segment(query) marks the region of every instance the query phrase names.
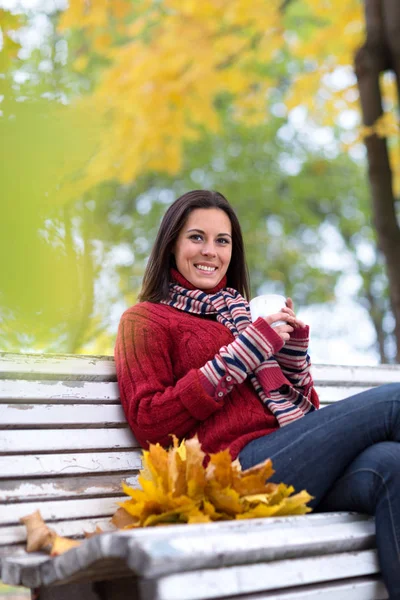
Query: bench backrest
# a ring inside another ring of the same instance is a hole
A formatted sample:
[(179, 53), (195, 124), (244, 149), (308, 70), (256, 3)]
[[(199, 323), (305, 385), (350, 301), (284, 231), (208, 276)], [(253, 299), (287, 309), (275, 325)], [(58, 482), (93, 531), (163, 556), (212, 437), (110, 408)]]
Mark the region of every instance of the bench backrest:
[[(119, 400), (114, 363), (112, 357), (37, 355), (17, 355), (0, 353), (0, 556), (11, 544), (16, 550), (25, 540), (25, 528), (19, 523), (19, 519), (39, 508), (44, 519), (62, 535), (75, 536), (94, 529), (97, 524), (106, 529), (110, 515), (117, 509), (117, 503), (122, 497), (120, 484), (123, 479), (134, 485), (141, 465), (141, 452), (135, 439), (127, 426)], [(314, 365), (313, 374), (321, 400), (324, 405), (379, 384), (400, 380), (400, 367), (357, 367)]]

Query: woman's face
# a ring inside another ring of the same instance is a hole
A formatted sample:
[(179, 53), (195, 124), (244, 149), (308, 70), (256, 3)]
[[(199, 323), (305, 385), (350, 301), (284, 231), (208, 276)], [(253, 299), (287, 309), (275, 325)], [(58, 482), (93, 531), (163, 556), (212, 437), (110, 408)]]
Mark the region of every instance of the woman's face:
[(219, 283), (226, 273), (230, 263), (232, 251), (232, 231), (230, 219), (222, 209), (214, 208), (194, 209), (189, 215), (177, 238), (173, 250), (177, 268), (184, 277), (197, 288), (206, 290), (214, 287)]

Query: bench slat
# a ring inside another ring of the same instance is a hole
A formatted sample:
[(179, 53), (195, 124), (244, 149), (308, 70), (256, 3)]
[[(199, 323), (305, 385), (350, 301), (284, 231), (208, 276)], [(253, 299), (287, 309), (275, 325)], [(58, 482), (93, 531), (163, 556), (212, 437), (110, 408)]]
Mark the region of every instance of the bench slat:
[(329, 385), (342, 384), (346, 385), (350, 382), (354, 385), (364, 385), (367, 387), (400, 381), (399, 365), (387, 365), (361, 366), (349, 366), (312, 364), (312, 372), (315, 384), (320, 384)]
[(118, 502), (121, 502), (129, 498), (121, 493), (113, 497), (109, 497), (82, 499), (76, 499), (53, 501), (43, 501), (41, 502), (12, 504), (1, 507), (0, 516), (0, 526), (15, 524), (19, 524), (21, 518), (30, 514), (39, 509), (45, 522), (50, 525), (50, 521), (55, 521), (75, 519), (77, 514), (82, 518), (102, 516), (101, 517), (113, 516), (118, 507)]
[(346, 578), (379, 574), (379, 569), (376, 550), (368, 550), (363, 552), (345, 553), (323, 556), (277, 561), (265, 563), (242, 565), (216, 569), (208, 569), (174, 574), (165, 576), (155, 580), (145, 579), (141, 581), (141, 587), (144, 597), (150, 597), (154, 600), (205, 600), (218, 597), (264, 591), (278, 588), (317, 583)]
[(137, 448), (138, 444), (129, 428), (127, 427), (116, 429), (70, 429), (42, 430), (39, 432), (32, 430), (19, 431), (17, 430), (0, 430), (0, 453), (14, 453), (19, 454), (26, 453), (49, 452), (61, 452), (85, 450), (95, 450), (102, 449), (107, 450), (120, 448), (122, 449)]
[[(126, 427), (126, 419), (121, 405), (105, 405), (101, 406), (93, 405), (63, 405), (41, 404), (36, 405), (30, 404), (8, 404), (2, 411), (0, 418), (0, 429), (4, 428), (8, 429), (12, 428), (19, 429), (26, 427), (46, 428), (59, 426), (63, 428), (73, 427), (78, 425), (83, 428), (100, 427), (122, 424)], [(26, 434), (21, 432), (19, 435), (22, 437)]]
[[(137, 472), (135, 475), (130, 469), (126, 474), (124, 471), (118, 472), (113, 464), (114, 471), (108, 471), (107, 474), (79, 476), (75, 477), (62, 477), (30, 479), (6, 480), (0, 481), (0, 497), (2, 502), (6, 504), (24, 501), (34, 501), (49, 500), (65, 498), (101, 497), (107, 495), (118, 495), (121, 491), (121, 481), (126, 481), (130, 486), (137, 487)], [(5, 511), (4, 504), (0, 505), (0, 509)]]
[(270, 592), (249, 596), (231, 597), (224, 600), (322, 600), (357, 600), (387, 600), (389, 597), (383, 582), (378, 580), (376, 576), (345, 579), (343, 583), (331, 582), (324, 584), (316, 584), (311, 586), (303, 587), (298, 586), (290, 591), (274, 592)]
[(51, 380), (43, 381), (33, 381), (5, 379), (0, 381), (0, 403), (11, 402), (9, 401), (28, 400), (34, 402), (49, 402), (56, 403), (62, 401), (62, 403), (74, 403), (78, 401), (85, 402), (97, 402), (102, 404), (119, 402), (119, 392), (117, 383), (113, 382), (69, 381), (70, 380), (60, 381)]
[(367, 576), (363, 577), (351, 578), (346, 579), (342, 582), (333, 582), (314, 584), (307, 586), (296, 586), (292, 588), (284, 590), (274, 590), (274, 591), (224, 597), (224, 600), (327, 600), (387, 600), (389, 597), (383, 582), (379, 580), (376, 576)]
[(19, 477), (20, 478), (82, 474), (86, 473), (88, 474), (117, 471), (133, 471), (141, 468), (141, 449), (131, 451), (118, 451), (111, 453), (107, 452), (89, 453), (55, 454), (33, 454), (25, 456), (17, 455), (10, 458), (6, 456), (0, 456), (0, 471), (2, 479)]
[(0, 353), (0, 378), (8, 379), (13, 378), (18, 379), (36, 379), (41, 376), (47, 379), (65, 379), (95, 381), (116, 381), (116, 375), (114, 361), (112, 356), (59, 355), (35, 355)]

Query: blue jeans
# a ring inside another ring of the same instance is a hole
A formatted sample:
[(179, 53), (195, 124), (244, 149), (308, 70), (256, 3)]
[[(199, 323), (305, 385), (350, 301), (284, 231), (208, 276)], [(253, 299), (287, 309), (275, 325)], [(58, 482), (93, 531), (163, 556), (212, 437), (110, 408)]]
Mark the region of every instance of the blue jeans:
[(375, 515), (377, 548), (382, 574), (391, 600), (400, 600), (400, 382), (377, 387), (314, 412), (271, 434), (254, 440), (244, 447), (238, 456), (242, 467), (246, 469), (268, 458), (272, 460), (275, 473), (271, 480), (291, 484), (298, 491), (305, 489), (315, 498), (310, 505), (318, 511), (354, 511)]

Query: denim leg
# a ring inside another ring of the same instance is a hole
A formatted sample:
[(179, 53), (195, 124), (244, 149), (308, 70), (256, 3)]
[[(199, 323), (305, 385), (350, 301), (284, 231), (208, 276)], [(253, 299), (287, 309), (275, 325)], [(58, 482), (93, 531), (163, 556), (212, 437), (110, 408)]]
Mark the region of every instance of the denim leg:
[[(316, 509), (325, 496), (333, 503), (334, 496), (327, 495), (330, 490), (334, 493), (336, 483), (345, 473), (347, 468), (368, 449), (378, 446), (382, 446), (381, 442), (396, 442), (393, 446), (400, 442), (400, 382), (377, 387), (309, 414), (302, 418), (271, 434), (252, 441), (240, 452), (239, 457), (242, 468), (246, 469), (271, 457), (275, 473), (270, 480), (293, 485), (296, 491), (306, 489), (314, 498), (310, 505)], [(380, 497), (373, 496), (368, 492), (372, 486), (365, 483), (362, 491), (358, 493), (352, 488), (353, 497), (345, 496), (339, 509), (376, 514), (377, 544), (383, 576), (392, 600), (400, 600), (400, 563), (398, 551), (400, 544), (400, 485), (397, 473), (400, 469), (400, 454), (397, 450), (382, 472), (375, 469), (384, 482), (391, 481), (392, 501), (387, 500), (387, 485), (382, 484), (373, 492)], [(392, 539), (390, 546), (386, 543), (389, 533)], [(397, 502), (399, 508), (393, 509)]]
[(271, 480), (285, 482), (294, 486), (296, 490), (307, 489), (314, 498), (312, 506), (316, 506), (347, 467), (363, 450), (376, 443), (383, 441), (400, 441), (400, 382), (377, 387), (308, 414), (304, 417), (268, 435), (255, 439), (244, 447), (238, 456), (243, 469), (249, 468), (271, 457), (275, 473)]
[(400, 537), (400, 444), (393, 442), (382, 442), (373, 445), (364, 450), (349, 466), (318, 506), (318, 511), (352, 510), (369, 514), (375, 515), (377, 549), (383, 577), (386, 583), (391, 600), (400, 600), (400, 549), (399, 545)]

